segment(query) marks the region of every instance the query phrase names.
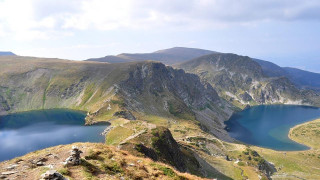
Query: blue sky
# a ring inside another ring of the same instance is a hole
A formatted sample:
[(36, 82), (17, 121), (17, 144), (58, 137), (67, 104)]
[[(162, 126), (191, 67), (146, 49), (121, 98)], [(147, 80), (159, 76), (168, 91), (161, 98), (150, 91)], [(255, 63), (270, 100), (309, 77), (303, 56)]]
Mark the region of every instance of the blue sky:
[(317, 72), (320, 72), (320, 0), (314, 0), (186, 0), (159, 0), (155, 1), (145, 0), (52, 0), (0, 0), (0, 51), (12, 51), (20, 55), (44, 57), (53, 57), (80, 60), (125, 52), (131, 53), (138, 52), (151, 52), (156, 50), (178, 46), (200, 48), (223, 52), (230, 52), (271, 61), (283, 66), (290, 66)]

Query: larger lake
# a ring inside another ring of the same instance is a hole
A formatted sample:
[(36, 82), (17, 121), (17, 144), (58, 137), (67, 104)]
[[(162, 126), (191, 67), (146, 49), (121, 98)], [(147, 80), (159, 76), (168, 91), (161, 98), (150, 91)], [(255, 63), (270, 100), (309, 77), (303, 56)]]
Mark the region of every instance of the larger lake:
[(282, 105), (263, 105), (249, 108), (233, 115), (230, 120), (226, 121), (226, 129), (231, 137), (248, 144), (264, 147), (276, 150), (292, 151), (297, 150), (306, 150), (309, 148), (301, 144), (295, 142), (288, 138), (288, 134), (290, 129), (296, 125), (319, 118), (320, 118), (320, 109), (318, 108), (304, 106)]
[(0, 116), (0, 161), (11, 159), (15, 157), (20, 156), (33, 151), (61, 144), (67, 144), (75, 142), (105, 142), (105, 137), (101, 135), (101, 134), (107, 126), (107, 124), (103, 124), (90, 126), (85, 126), (85, 113), (79, 111), (75, 111), (63, 109), (59, 109), (55, 110), (48, 110), (32, 111), (12, 114), (4, 116)]

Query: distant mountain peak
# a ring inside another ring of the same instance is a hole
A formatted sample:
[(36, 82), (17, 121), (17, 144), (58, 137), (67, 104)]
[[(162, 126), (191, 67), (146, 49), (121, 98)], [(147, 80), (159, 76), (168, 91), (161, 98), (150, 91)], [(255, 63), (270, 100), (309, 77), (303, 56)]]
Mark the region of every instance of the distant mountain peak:
[(124, 62), (141, 61), (150, 60), (159, 61), (165, 64), (170, 65), (179, 63), (187, 61), (201, 56), (216, 53), (218, 52), (207, 50), (194, 48), (180, 47), (174, 47), (172, 48), (160, 50), (150, 53), (123, 53), (116, 56), (106, 56), (102, 58), (87, 59), (89, 60), (87, 61), (95, 61), (102, 62), (117, 63)]
[(0, 56), (14, 56), (17, 55), (9, 51), (0, 51)]
[(181, 52), (179, 53), (192, 52), (203, 52), (201, 53), (207, 52), (204, 54), (217, 53), (214, 51), (208, 50), (196, 48), (182, 47), (171, 47), (173, 48), (164, 49), (153, 52), (154, 53), (174, 53)]

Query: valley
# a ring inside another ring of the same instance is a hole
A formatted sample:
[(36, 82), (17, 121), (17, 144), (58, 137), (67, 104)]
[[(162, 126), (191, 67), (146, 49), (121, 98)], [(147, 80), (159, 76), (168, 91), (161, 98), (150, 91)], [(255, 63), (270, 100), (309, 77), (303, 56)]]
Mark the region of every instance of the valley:
[[(126, 55), (127, 62), (103, 62), (93, 59), (86, 61), (76, 61), (57, 59), (14, 56), (0, 56), (0, 114), (4, 117), (34, 110), (68, 109), (86, 112), (85, 119), (82, 123), (89, 126), (101, 122), (107, 122), (111, 124), (105, 131), (105, 144), (78, 143), (84, 150), (84, 157), (99, 151), (93, 159), (85, 158), (84, 162), (91, 163), (90, 167), (82, 166), (63, 169), (66, 177), (73, 178), (77, 176), (87, 179), (112, 178), (116, 179), (137, 177), (155, 179), (159, 178), (170, 179), (194, 179), (195, 175), (204, 178), (233, 179), (317, 179), (320, 173), (312, 167), (319, 162), (316, 139), (304, 144), (304, 140), (317, 135), (317, 124), (304, 124), (290, 130), (290, 138), (313, 148), (305, 151), (278, 151), (246, 144), (237, 140), (227, 131), (225, 122), (234, 114), (243, 110), (249, 110), (251, 106), (282, 104), (320, 107), (320, 96), (317, 91), (299, 86), (290, 78), (283, 76), (270, 76), (262, 66), (250, 57), (218, 52), (184, 48), (174, 48), (155, 52), (147, 54)], [(71, 145), (62, 145), (34, 152), (12, 160), (0, 163), (0, 167), (4, 169), (21, 159), (25, 162), (39, 158), (49, 152), (59, 154), (70, 149)], [(7, 176), (16, 177), (23, 175), (30, 179), (38, 177), (46, 170), (41, 167), (30, 167)], [(115, 173), (105, 170), (105, 164), (110, 162), (121, 163), (124, 157), (126, 165), (121, 165)], [(149, 158), (143, 166), (138, 165), (130, 159)], [(56, 160), (49, 160), (46, 166), (52, 164), (54, 169), (62, 168)], [(301, 123), (318, 117), (316, 112), (313, 118), (302, 117), (306, 121), (298, 121)], [(109, 158), (110, 151), (114, 152), (117, 158)], [(299, 164), (304, 157), (309, 160)], [(103, 149), (112, 149), (106, 153)], [(159, 60), (174, 67), (163, 64)], [(127, 164), (133, 163), (134, 167)]]

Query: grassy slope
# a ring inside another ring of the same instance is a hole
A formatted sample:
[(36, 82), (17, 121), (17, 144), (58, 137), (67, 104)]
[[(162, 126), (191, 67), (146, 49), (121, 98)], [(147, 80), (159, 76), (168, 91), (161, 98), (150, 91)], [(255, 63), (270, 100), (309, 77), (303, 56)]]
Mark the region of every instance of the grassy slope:
[(274, 175), (273, 179), (320, 179), (320, 151), (319, 147), (320, 134), (319, 136), (320, 128), (320, 120), (317, 120), (309, 122), (296, 126), (290, 130), (289, 137), (297, 142), (302, 143), (311, 147), (311, 149), (306, 151), (275, 151), (258, 147), (254, 147), (261, 155), (269, 161), (274, 163), (278, 169), (278, 172)]
[[(28, 180), (39, 179), (41, 174), (50, 169), (44, 166), (33, 166), (30, 161), (42, 158), (46, 158), (45, 165), (53, 164), (53, 169), (57, 170), (65, 176), (71, 179), (88, 179), (92, 180), (105, 179), (120, 179), (121, 177), (125, 179), (161, 179), (168, 180), (173, 179), (177, 180), (181, 179), (200, 180), (201, 178), (184, 173), (179, 173), (171, 167), (162, 163), (155, 162), (149, 159), (133, 156), (127, 152), (118, 150), (114, 147), (101, 144), (91, 143), (73, 143), (75, 144), (57, 146), (33, 152), (21, 157), (13, 159), (12, 160), (0, 163), (0, 169), (4, 169), (11, 164), (15, 164), (18, 160), (19, 162), (18, 166), (14, 169), (19, 172), (7, 177), (10, 179), (16, 177)], [(84, 154), (81, 154), (82, 162), (80, 166), (65, 167), (61, 164), (68, 156), (73, 145), (77, 145)]]
[(320, 149), (320, 119), (304, 123), (300, 125), (295, 126), (294, 128), (290, 129), (290, 132), (289, 137), (298, 142), (306, 145), (314, 149)]
[[(7, 100), (8, 104), (12, 104), (11, 112), (47, 108), (70, 108), (94, 112), (107, 104), (105, 101), (110, 98), (112, 99), (114, 90), (112, 87), (113, 84), (124, 79), (126, 74), (122, 73), (129, 68), (129, 65), (117, 65), (101, 64), (89, 62), (80, 62), (52, 59), (47, 59), (23, 57), (0, 58), (0, 62), (2, 65), (0, 68), (0, 95), (3, 95)], [(117, 109), (117, 104), (114, 105), (111, 103), (113, 109)]]

